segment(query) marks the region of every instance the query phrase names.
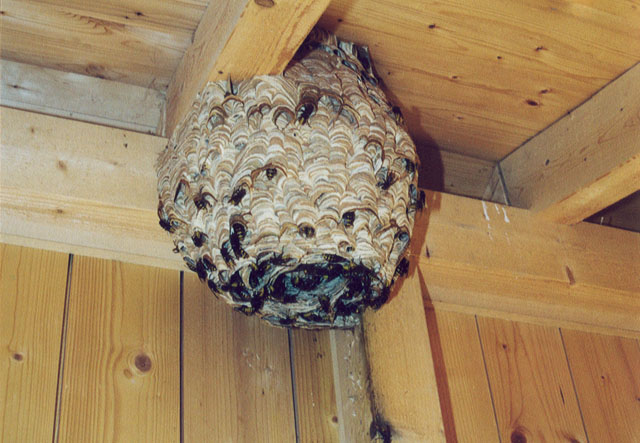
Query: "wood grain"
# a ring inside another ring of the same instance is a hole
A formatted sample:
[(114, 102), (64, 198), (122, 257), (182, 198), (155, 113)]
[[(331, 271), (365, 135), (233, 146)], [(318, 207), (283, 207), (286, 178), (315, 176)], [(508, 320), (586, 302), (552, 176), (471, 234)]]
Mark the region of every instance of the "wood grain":
[(287, 334), (286, 330), (270, 326), (256, 318), (246, 317), (215, 298), (204, 284), (200, 283), (194, 273), (185, 273), (183, 283), (183, 379), (184, 441), (295, 441), (295, 430), (292, 387)]
[(49, 441), (53, 437), (61, 335), (64, 313), (68, 255), (7, 245), (0, 243), (0, 440), (4, 442), (39, 441)]
[(417, 147), (420, 154), (419, 184), (421, 188), (478, 198), (493, 200), (493, 195), (485, 196), (485, 191), (490, 184), (495, 163), (489, 161), (478, 159), (455, 153), (424, 147)]
[(640, 65), (639, 63), (603, 89), (581, 106), (532, 139), (500, 162), (508, 192), (512, 205), (529, 209), (548, 220), (561, 223), (576, 223), (640, 189), (640, 90), (637, 86), (640, 82)]
[(551, 1), (528, 1), (522, 2), (483, 0), (471, 3), (463, 0), (451, 0), (434, 4), (423, 1), (407, 2), (395, 0), (337, 0), (332, 2), (319, 24), (348, 40), (369, 45), (378, 72), (394, 100), (403, 110), (412, 136), (418, 144), (432, 144), (444, 149), (490, 160), (499, 160), (534, 135), (577, 106), (640, 59), (640, 41), (637, 37), (637, 24), (640, 19), (640, 9), (636, 3), (566, 1), (561, 4)]
[(564, 352), (561, 337), (558, 329), (482, 317), (478, 317), (479, 332), (482, 343), (489, 381), (493, 397), (501, 441), (554, 441), (587, 442), (578, 404)]
[(281, 73), (329, 3), (329, 0), (310, 1), (282, 0), (263, 7), (260, 2), (248, 1), (227, 1), (213, 3), (207, 9), (194, 35), (193, 43), (186, 52), (172, 79), (167, 92), (167, 121), (166, 132), (169, 137), (182, 119), (198, 94), (208, 81), (225, 80), (230, 77), (236, 81), (258, 75)]
[(163, 262), (175, 262), (174, 268), (181, 268), (181, 260), (172, 254), (169, 238), (157, 223), (154, 161), (157, 153), (165, 147), (166, 139), (137, 133), (15, 110), (2, 107), (1, 112), (0, 150), (0, 203), (2, 207), (2, 234), (6, 242), (12, 238), (32, 246), (54, 248), (67, 252), (82, 253), (158, 265)]
[(51, 5), (15, 0), (3, 0), (0, 22), (3, 34), (0, 48), (4, 59), (113, 80), (161, 90), (166, 88), (173, 73), (178, 65), (183, 52), (190, 45), (191, 33), (186, 31), (163, 32), (80, 14), (65, 5)]
[(422, 289), (419, 273), (414, 269), (409, 277), (404, 280), (401, 287), (396, 289), (396, 294), (381, 310), (374, 312), (369, 310), (364, 313), (365, 341), (374, 396), (374, 406), (379, 415), (377, 422), (390, 425), (393, 441), (445, 441), (445, 435), (431, 348), (422, 299)]
[(586, 430), (591, 441), (636, 442), (640, 436), (640, 347), (636, 340), (587, 333), (565, 329), (561, 332), (584, 419)]
[(456, 437), (458, 442), (494, 442), (499, 440), (497, 426), (476, 323), (476, 319), (473, 315), (450, 312), (441, 310), (435, 311), (431, 310), (427, 314), (430, 330), (435, 337), (432, 341), (432, 349), (434, 349), (434, 361), (439, 384), (446, 385), (440, 390), (442, 399), (442, 389), (446, 390), (450, 400), (446, 405), (451, 411), (443, 411), (443, 416), (452, 418)]
[(428, 209), (416, 219), (411, 250), (423, 273), (431, 302), (434, 306), (470, 313), (565, 326), (573, 328), (637, 337), (640, 330), (640, 282), (637, 277), (640, 273), (640, 234), (583, 223), (573, 226), (564, 226), (538, 220), (530, 212), (491, 203), (456, 197), (446, 194), (427, 193)]
[(350, 330), (330, 330), (329, 335), (331, 344), (334, 386), (337, 405), (340, 442), (354, 442), (365, 441), (370, 434), (370, 427), (373, 419), (372, 410), (371, 388), (369, 378), (369, 371), (365, 348), (363, 328), (361, 324)]
[(196, 28), (208, 4), (208, 0), (165, 0), (161, 1), (149, 0), (111, 0), (107, 2), (101, 1), (73, 0), (28, 0), (32, 3), (61, 7), (72, 11), (76, 14), (86, 16), (130, 26), (147, 28), (168, 33), (174, 32), (179, 33), (186, 31), (192, 33)]
[[(636, 277), (640, 272), (640, 234), (584, 223), (573, 226), (563, 226), (537, 219), (529, 211), (436, 192), (427, 192), (428, 208), (417, 218), (411, 252), (420, 264), (434, 306), (513, 319), (533, 321), (627, 336), (640, 336), (640, 283)], [(0, 107), (2, 113), (0, 137), (0, 201), (2, 222), (0, 228), (3, 241), (114, 258), (176, 269), (185, 269), (182, 261), (173, 253), (170, 240), (158, 225), (156, 211), (155, 151), (163, 148), (167, 139)]]
[(133, 85), (100, 79), (99, 78), (3, 60), (0, 66), (0, 105), (24, 110), (37, 112), (124, 129), (158, 135), (162, 135), (164, 114), (164, 94), (158, 91)]
[(301, 442), (312, 442), (316, 441), (339, 442), (339, 418), (336, 397), (331, 345), (329, 330), (320, 331), (298, 330), (292, 330), (291, 334), (293, 350), (293, 359), (295, 379), (295, 391), (297, 403), (299, 438)]
[(180, 283), (178, 272), (77, 256), (74, 259), (70, 291), (63, 380), (60, 388), (62, 393), (59, 436), (60, 441), (160, 441), (174, 442), (179, 440), (180, 416)]

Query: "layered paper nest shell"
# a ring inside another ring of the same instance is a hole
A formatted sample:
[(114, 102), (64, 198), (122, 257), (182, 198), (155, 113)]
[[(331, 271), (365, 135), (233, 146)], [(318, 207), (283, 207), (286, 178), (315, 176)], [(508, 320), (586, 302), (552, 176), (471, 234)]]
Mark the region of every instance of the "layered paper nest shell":
[(315, 30), (282, 75), (257, 77), (236, 83), (229, 81), (208, 83), (158, 159), (159, 224), (171, 234), (176, 252), (182, 255), (188, 267), (205, 280), (214, 293), (245, 314), (255, 314), (275, 325), (311, 328), (355, 326), (367, 305), (378, 309), (388, 298), (391, 284), (408, 269), (406, 254), (416, 211), (424, 205), (424, 194), (417, 189), (416, 148), (404, 128), (401, 115), (386, 99), (374, 76), (367, 48), (337, 40), (335, 36)]

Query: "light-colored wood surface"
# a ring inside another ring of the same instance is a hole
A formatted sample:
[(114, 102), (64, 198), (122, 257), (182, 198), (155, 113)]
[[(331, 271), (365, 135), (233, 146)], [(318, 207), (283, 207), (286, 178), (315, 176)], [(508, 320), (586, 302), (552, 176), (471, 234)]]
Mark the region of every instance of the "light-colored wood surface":
[(240, 80), (257, 75), (281, 73), (329, 3), (329, 0), (281, 0), (276, 2), (262, 1), (226, 1), (210, 3), (193, 38), (193, 43), (186, 52), (172, 79), (167, 92), (167, 134), (171, 135), (177, 125), (187, 113), (196, 96), (208, 81), (232, 79)]
[(482, 196), (482, 200), (498, 203), (505, 205), (510, 206), (505, 187), (499, 164), (496, 164), (493, 168), (488, 183)]
[[(640, 272), (640, 234), (584, 223), (573, 226), (563, 226), (539, 220), (528, 211), (436, 192), (427, 192), (428, 208), (417, 218), (411, 253), (417, 255), (434, 305), (519, 320), (542, 322), (621, 335), (637, 336), (640, 330), (640, 283), (636, 277)], [(25, 245), (100, 256), (184, 270), (183, 262), (172, 250), (170, 239), (157, 224), (156, 176), (153, 167), (157, 153), (167, 141), (163, 138), (0, 107), (2, 130), (0, 134), (0, 226), (3, 241)]]
[(370, 368), (371, 381), (374, 391), (374, 404), (380, 420), (390, 426), (393, 440), (406, 441), (445, 441), (445, 436), (429, 336), (422, 298), (422, 284), (419, 273), (414, 269), (410, 276), (403, 281), (401, 287), (384, 307), (377, 312), (365, 311), (364, 318), (365, 344)]
[(370, 428), (373, 418), (372, 414), (371, 391), (368, 364), (366, 358), (363, 329), (361, 325), (351, 330), (333, 330), (329, 332), (332, 356), (334, 387), (338, 412), (340, 442), (356, 442), (365, 441), (370, 432)]
[(0, 244), (0, 442), (50, 441), (53, 437), (61, 336), (64, 313), (68, 258), (65, 254)]
[(18, 241), (29, 246), (58, 248), (66, 252), (82, 253), (158, 265), (162, 261), (175, 262), (174, 267), (181, 268), (181, 259), (172, 254), (168, 235), (159, 227), (155, 209), (157, 205), (155, 163), (157, 153), (164, 148), (167, 139), (148, 135), (1, 107), (0, 112), (0, 182), (1, 228), (4, 241)]
[(180, 422), (180, 277), (178, 272), (85, 257), (74, 256), (70, 289), (67, 330), (61, 391), (59, 441), (160, 441), (173, 442), (179, 440)]
[(44, 5), (62, 6), (79, 15), (110, 21), (123, 25), (146, 28), (167, 33), (184, 30), (191, 32), (195, 29), (200, 20), (209, 0), (111, 0), (107, 2), (101, 1), (73, 0), (28, 0), (32, 3)]
[(162, 134), (164, 113), (164, 94), (159, 91), (128, 84), (100, 79), (95, 77), (3, 60), (0, 66), (0, 105), (24, 110), (37, 112), (119, 128), (160, 135)]
[(640, 234), (584, 223), (572, 227), (540, 221), (528, 211), (449, 195), (427, 192), (428, 208), (416, 220), (411, 251), (423, 273), (431, 302), (436, 308), (445, 307), (449, 310), (566, 326), (576, 329), (583, 329), (637, 337), (640, 330), (640, 251)]
[(498, 442), (498, 430), (492, 403), (475, 316), (445, 311), (437, 311), (430, 310), (427, 317), (432, 338), (432, 346), (439, 384), (444, 386), (440, 389), (440, 398), (446, 395), (448, 400), (440, 403), (449, 408), (451, 412), (443, 410), (444, 419), (453, 419), (453, 423), (449, 424), (455, 431), (448, 430), (449, 433), (454, 433), (458, 442)]
[(562, 335), (577, 394), (579, 399), (587, 433), (591, 441), (628, 443), (637, 442), (640, 438), (640, 347), (637, 340), (599, 335), (567, 330), (563, 330)]
[[(377, 70), (394, 100), (403, 110), (412, 135), (420, 145), (437, 145), (441, 148), (495, 161), (500, 159), (585, 100), (640, 59), (640, 40), (636, 37), (640, 10), (635, 2), (620, 3), (610, 0), (588, 3), (578, 0), (571, 0), (559, 5), (554, 2), (477, 1), (471, 5), (466, 1), (454, 0), (434, 5), (421, 1), (408, 3), (398, 0), (333, 0), (320, 23), (341, 36), (370, 46)], [(203, 14), (208, 3), (221, 10), (220, 3), (203, 0), (116, 0), (107, 2), (95, 0), (4, 0), (2, 10), (2, 58), (163, 89), (168, 85), (199, 24), (204, 24)], [(263, 54), (283, 55), (267, 43), (273, 34), (285, 41), (289, 38), (281, 21), (265, 20), (252, 27), (250, 39), (240, 39), (249, 51), (230, 51), (233, 60), (250, 68), (268, 59)], [(284, 3), (276, 1), (271, 10), (274, 14)], [(300, 16), (299, 23), (307, 22), (310, 13)]]
[(493, 201), (500, 196), (485, 195), (486, 187), (490, 187), (495, 163), (485, 160), (478, 159), (455, 153), (433, 149), (419, 149), (420, 153), (419, 187), (427, 189), (461, 195)]
[(508, 194), (513, 205), (530, 209), (546, 219), (561, 223), (576, 223), (640, 189), (640, 94), (640, 63), (601, 90), (584, 104), (529, 141), (517, 150), (501, 161)]
[(334, 0), (319, 24), (345, 38), (369, 46), (378, 73), (395, 101), (402, 109), (413, 137), (420, 144), (432, 144), (444, 149), (491, 160), (499, 160), (524, 142), (587, 99), (603, 86), (640, 60), (640, 40), (637, 35), (640, 9), (636, 2), (621, 3), (613, 1), (586, 2), (575, 0), (565, 2), (537, 1), (482, 0), (473, 2), (454, 0), (434, 4), (423, 1), (365, 0)]
[[(3, 441), (49, 441), (58, 416), (60, 441), (178, 441), (180, 420), (179, 383), (179, 324), (183, 324), (183, 428), (185, 441), (226, 441), (224, 435), (239, 441), (295, 441), (292, 381), (298, 390), (300, 441), (368, 441), (371, 412), (361, 396), (366, 394), (367, 379), (357, 357), (363, 347), (362, 337), (349, 331), (316, 332), (296, 331), (292, 342), (295, 368), (291, 373), (286, 332), (233, 312), (213, 297), (191, 272), (184, 276), (183, 318), (180, 323), (180, 299), (177, 272), (74, 256), (68, 314), (64, 315), (68, 256), (0, 244), (1, 336), (7, 365), (1, 365), (0, 404)], [(474, 316), (422, 307), (421, 297), (406, 298), (406, 291), (429, 294), (425, 285), (405, 280), (402, 290), (376, 316), (390, 308), (389, 317), (367, 336), (369, 350), (374, 349), (372, 365), (379, 379), (381, 358), (388, 378), (380, 387), (374, 382), (378, 420), (390, 424), (394, 441), (433, 441), (406, 425), (413, 416), (433, 414), (442, 405), (447, 437), (460, 441), (498, 441), (495, 411), (503, 441), (587, 441), (577, 407), (582, 413), (590, 441), (636, 442), (638, 436), (640, 344), (635, 340), (481, 317), (477, 328)], [(435, 409), (424, 412), (425, 398), (411, 393), (437, 383), (437, 395), (427, 397)], [(310, 400), (332, 405), (322, 414), (306, 416), (302, 410)], [(334, 410), (338, 432), (322, 433), (321, 417)], [(430, 348), (435, 369), (425, 363), (425, 344)], [(67, 321), (65, 347), (60, 345), (64, 317)], [(56, 380), (63, 401), (56, 412)], [(58, 379), (58, 360), (62, 354), (64, 363)]]
[(287, 333), (285, 329), (272, 327), (254, 317), (248, 317), (233, 311), (220, 300), (216, 300), (207, 287), (198, 280), (194, 273), (184, 273), (183, 286), (183, 395), (184, 437), (186, 441), (295, 441), (295, 430), (291, 374)]
[(158, 89), (165, 89), (191, 39), (191, 31), (176, 28), (170, 32), (156, 30), (119, 23), (119, 19), (113, 20), (109, 17), (100, 18), (85, 14), (65, 4), (47, 4), (16, 0), (3, 0), (0, 21), (2, 28), (1, 52), (4, 59), (113, 80)]
[(299, 442), (336, 442), (340, 441), (339, 417), (336, 397), (330, 335), (330, 330), (317, 331), (299, 330), (291, 330), (291, 337), (295, 382), (295, 389), (299, 436)]
[(501, 441), (521, 442), (528, 441), (558, 441), (587, 442), (578, 404), (564, 352), (561, 337), (558, 329), (482, 317), (478, 317), (479, 332), (482, 342), (490, 387), (492, 392)]

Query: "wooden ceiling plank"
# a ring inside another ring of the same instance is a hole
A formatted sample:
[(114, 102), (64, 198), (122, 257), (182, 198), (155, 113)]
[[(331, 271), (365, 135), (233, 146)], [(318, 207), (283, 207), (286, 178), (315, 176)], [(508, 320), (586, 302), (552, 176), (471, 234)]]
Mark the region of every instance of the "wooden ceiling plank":
[(166, 32), (171, 30), (175, 32), (186, 31), (193, 34), (209, 1), (203, 0), (165, 0), (161, 1), (153, 0), (114, 0), (106, 1), (70, 0), (30, 0), (30, 3), (62, 7), (77, 14), (131, 26), (137, 26)]
[(167, 134), (170, 135), (189, 109), (196, 96), (208, 81), (225, 80), (229, 78), (239, 80), (257, 75), (281, 73), (329, 3), (329, 0), (313, 1), (282, 0), (277, 2), (263, 1), (228, 1), (212, 2), (206, 11), (195, 33), (192, 45), (186, 52), (174, 74), (167, 93)]
[[(541, 220), (529, 211), (447, 194), (427, 192), (428, 209), (417, 218), (412, 243), (412, 253), (428, 290), (430, 303), (439, 308), (518, 320), (525, 320), (628, 336), (640, 336), (640, 234), (586, 223), (565, 226)], [(157, 153), (167, 142), (164, 138), (0, 107), (2, 114), (0, 136), (0, 241), (183, 270), (184, 265), (178, 254), (173, 254), (169, 236), (159, 228), (157, 216), (156, 176), (153, 167)]]
[(3, 0), (0, 21), (2, 27), (1, 54), (3, 59), (87, 75), (161, 90), (167, 87), (169, 80), (190, 40), (191, 34), (186, 31), (162, 32), (141, 27), (132, 26), (79, 14), (62, 6), (38, 4), (13, 0)]
[(370, 47), (377, 71), (393, 100), (403, 111), (412, 135), (419, 144), (431, 142), (440, 148), (494, 161), (499, 160), (583, 101), (640, 59), (640, 40), (636, 38), (640, 9), (637, 4), (602, 1), (595, 5), (573, 0), (559, 4), (533, 1), (481, 0), (473, 2), (453, 0), (427, 6), (422, 2), (403, 2), (395, 0), (333, 0), (319, 24), (341, 37)]
[(570, 224), (578, 222), (640, 189), (640, 76), (640, 64), (637, 64), (603, 89), (582, 105), (539, 134), (501, 161), (501, 166), (510, 200), (513, 205), (529, 209), (545, 219), (560, 223)]

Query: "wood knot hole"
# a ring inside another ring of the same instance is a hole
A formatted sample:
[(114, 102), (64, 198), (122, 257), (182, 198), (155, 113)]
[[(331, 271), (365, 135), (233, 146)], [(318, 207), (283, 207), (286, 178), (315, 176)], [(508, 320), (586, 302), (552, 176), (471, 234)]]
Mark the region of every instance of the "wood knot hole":
[(140, 372), (145, 373), (149, 371), (150, 371), (152, 365), (151, 360), (146, 354), (138, 354), (135, 358), (134, 362), (136, 367)]
[(17, 352), (12, 355), (13, 360), (14, 360), (18, 362), (22, 361), (24, 357), (22, 353)]
[(510, 437), (510, 439), (511, 443), (524, 443), (528, 442), (524, 434), (519, 430), (514, 430), (516, 431), (513, 431)]
[(332, 418), (332, 422), (334, 423), (338, 423), (338, 417), (334, 415)]
[(260, 6), (269, 8), (274, 6), (275, 4), (276, 3), (272, 0), (254, 0), (255, 3)]

